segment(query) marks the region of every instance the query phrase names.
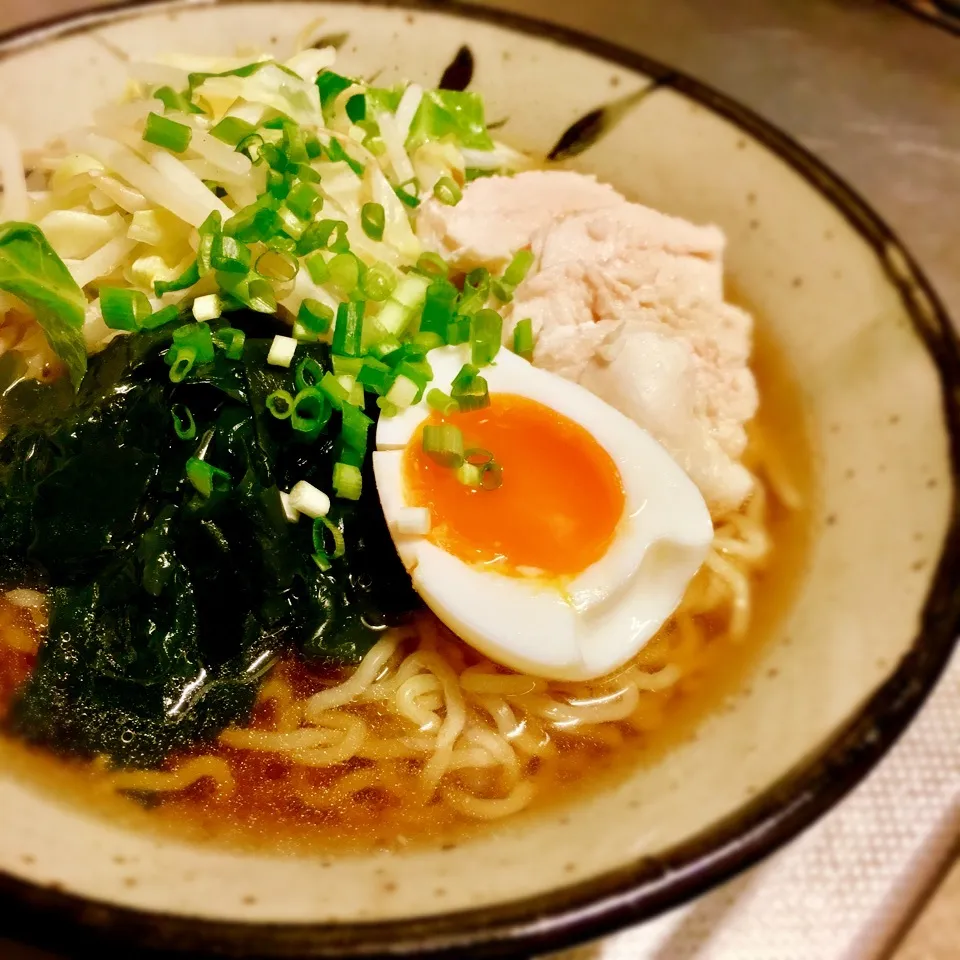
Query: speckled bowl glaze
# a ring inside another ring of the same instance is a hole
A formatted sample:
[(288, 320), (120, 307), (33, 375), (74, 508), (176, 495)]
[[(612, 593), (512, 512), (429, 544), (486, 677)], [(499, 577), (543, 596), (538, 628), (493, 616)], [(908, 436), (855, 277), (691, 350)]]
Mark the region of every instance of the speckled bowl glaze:
[[(819, 466), (812, 547), (800, 590), (739, 696), (654, 766), (638, 770), (620, 785), (573, 807), (445, 849), (321, 859), (228, 853), (132, 832), (42, 793), (0, 770), (0, 923), (22, 939), (98, 955), (129, 955), (136, 949), (237, 956), (500, 956), (538, 952), (595, 936), (691, 897), (784, 843), (841, 797), (890, 746), (923, 700), (948, 656), (958, 622), (958, 535), (955, 508), (960, 360), (947, 320), (909, 254), (851, 191), (776, 129), (697, 82), (639, 56), (538, 24), (469, 8), (422, 9), (349, 3), (193, 3), (122, 8), (17, 35), (0, 44), (0, 115), (31, 147), (80, 122), (123, 89), (126, 58), (161, 52), (288, 51), (296, 34), (322, 17), (321, 35), (345, 34), (340, 57), (345, 73), (435, 83), (463, 44), (473, 53), (472, 87), (485, 93), (490, 118), (507, 118), (499, 136), (538, 155), (550, 153), (573, 123), (594, 142), (568, 163), (606, 179), (636, 200), (726, 230), (730, 276), (784, 350), (802, 387)], [(611, 102), (623, 109), (591, 114)]]

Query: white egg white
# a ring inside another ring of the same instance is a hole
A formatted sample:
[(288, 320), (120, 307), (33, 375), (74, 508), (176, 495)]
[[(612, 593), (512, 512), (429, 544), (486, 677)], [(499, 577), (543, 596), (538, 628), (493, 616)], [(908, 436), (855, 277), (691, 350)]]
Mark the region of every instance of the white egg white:
[[(610, 455), (619, 470), (625, 495), (624, 513), (604, 557), (565, 582), (512, 576), (463, 561), (420, 536), (400, 535), (396, 526), (403, 510), (409, 507), (403, 480), (403, 452), (432, 411), (424, 400), (393, 417), (379, 419), (373, 463), (378, 491), (398, 551), (422, 599), (458, 636), (497, 663), (532, 675), (565, 680), (590, 679), (607, 674), (632, 659), (677, 608), (689, 582), (704, 561), (713, 536), (712, 522), (702, 495), (683, 470), (645, 430), (588, 391), (503, 349), (493, 364), (482, 369), (491, 393), (512, 393), (542, 403), (584, 427)], [(464, 363), (469, 361), (468, 347), (438, 347), (427, 356), (434, 373), (433, 386), (447, 392)]]

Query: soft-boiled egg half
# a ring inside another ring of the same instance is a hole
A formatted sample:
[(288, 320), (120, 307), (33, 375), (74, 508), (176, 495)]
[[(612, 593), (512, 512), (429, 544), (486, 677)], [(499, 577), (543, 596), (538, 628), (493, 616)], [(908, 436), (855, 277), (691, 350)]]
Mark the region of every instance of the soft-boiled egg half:
[[(670, 617), (707, 554), (713, 535), (711, 519), (700, 491), (660, 445), (640, 427), (588, 391), (503, 349), (480, 373), (488, 383), (490, 404), (479, 410), (440, 415), (423, 400), (394, 416), (379, 419), (373, 463), (379, 496), (399, 554), (423, 600), (458, 636), (497, 663), (530, 674), (564, 681), (602, 677), (630, 660)], [(458, 471), (435, 461), (423, 448), (423, 427), (443, 422), (460, 428), (465, 447), (490, 451), (501, 471), (495, 490), (463, 483)], [(426, 356), (435, 376), (431, 386), (447, 392), (470, 355), (468, 345), (435, 348)]]

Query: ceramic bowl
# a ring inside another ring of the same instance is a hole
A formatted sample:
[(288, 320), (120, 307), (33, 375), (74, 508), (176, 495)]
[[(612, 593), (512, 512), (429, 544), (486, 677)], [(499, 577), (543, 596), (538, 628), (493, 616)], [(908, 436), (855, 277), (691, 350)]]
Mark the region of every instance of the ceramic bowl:
[(843, 796), (895, 740), (929, 691), (951, 650), (958, 620), (958, 533), (955, 500), (960, 359), (946, 316), (907, 251), (858, 197), (786, 136), (725, 97), (660, 64), (586, 38), (500, 13), (357, 3), (250, 2), (239, 5), (196, 2), (121, 8), (12, 36), (0, 45), (0, 116), (30, 148), (90, 118), (92, 110), (122, 92), (127, 59), (167, 51), (232, 54), (244, 49), (287, 51), (301, 30), (341, 37), (341, 66), (349, 73), (436, 83), (461, 46), (472, 53), (471, 88), (484, 92), (490, 118), (506, 118), (500, 137), (541, 156), (577, 138), (561, 136), (577, 123), (579, 154), (564, 161), (611, 182), (632, 198), (693, 220), (718, 223), (728, 235), (730, 280), (781, 349), (801, 390), (815, 463), (810, 542), (800, 583), (745, 682), (684, 741), (619, 784), (582, 802), (447, 848), (324, 859), (229, 852), (130, 831), (0, 771), (0, 922), (16, 936), (74, 951), (115, 948), (265, 956), (499, 956), (537, 952), (596, 936), (692, 897), (783, 844)]

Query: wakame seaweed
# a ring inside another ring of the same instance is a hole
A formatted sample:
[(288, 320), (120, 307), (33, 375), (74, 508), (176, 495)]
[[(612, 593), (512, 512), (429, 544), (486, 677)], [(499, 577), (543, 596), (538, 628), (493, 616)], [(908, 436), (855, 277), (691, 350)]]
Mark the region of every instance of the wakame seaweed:
[[(233, 315), (230, 322), (248, 334), (241, 359), (232, 362), (221, 351), (179, 383), (172, 383), (163, 357), (171, 342), (172, 328), (120, 337), (93, 359), (75, 396), (61, 384), (13, 383), (2, 396), (0, 423), (9, 429), (0, 446), (0, 568), (8, 585), (43, 583), (49, 590), (50, 625), (33, 674), (15, 700), (8, 723), (27, 740), (79, 755), (105, 754), (116, 764), (153, 767), (171, 752), (248, 719), (262, 677), (282, 654), (297, 653), (309, 659), (354, 662), (374, 643), (380, 630), (420, 605), (389, 537), (368, 463), (360, 501), (334, 501), (328, 518), (342, 530), (347, 551), (324, 572), (313, 559), (311, 520), (286, 521), (279, 494), (301, 479), (329, 491), (335, 455), (333, 440), (322, 434), (311, 442), (267, 411), (266, 396), (280, 388), (295, 393), (294, 371), (265, 364), (274, 327), (261, 317)], [(186, 462), (194, 456), (229, 474), (229, 488), (203, 497), (186, 478)], [(179, 439), (170, 411), (187, 406), (197, 423), (193, 439)], [(296, 357), (311, 356), (329, 369), (328, 347), (301, 343)]]

